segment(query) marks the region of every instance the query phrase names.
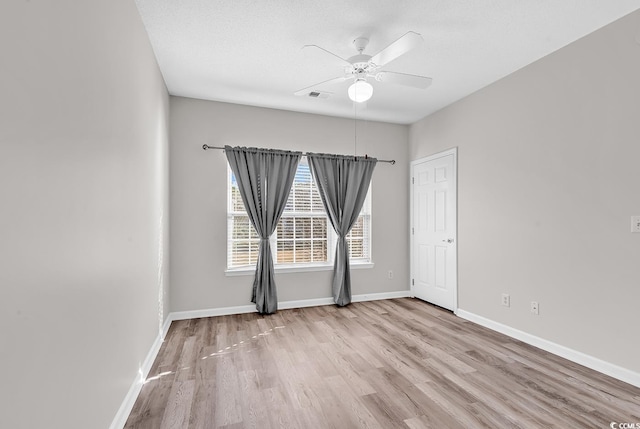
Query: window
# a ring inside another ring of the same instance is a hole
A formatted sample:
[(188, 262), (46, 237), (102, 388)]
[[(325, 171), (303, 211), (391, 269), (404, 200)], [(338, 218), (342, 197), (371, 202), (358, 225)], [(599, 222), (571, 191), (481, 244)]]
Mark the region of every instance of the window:
[[(332, 266), (337, 238), (323, 207), (319, 194), (311, 175), (306, 157), (302, 157), (300, 161), (287, 203), (276, 230), (270, 240), (275, 268), (314, 267)], [(240, 270), (253, 268), (257, 262), (259, 247), (259, 238), (252, 226), (245, 210), (235, 178), (230, 168), (228, 168), (228, 246), (227, 269), (232, 270)], [(346, 237), (352, 264), (370, 263), (370, 241), (371, 227), (370, 196), (368, 195), (360, 214), (350, 233)]]

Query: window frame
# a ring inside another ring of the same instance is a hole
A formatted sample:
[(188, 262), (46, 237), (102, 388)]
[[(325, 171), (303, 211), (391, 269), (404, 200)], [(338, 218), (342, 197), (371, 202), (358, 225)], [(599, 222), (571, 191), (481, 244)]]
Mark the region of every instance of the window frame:
[(312, 234), (312, 238), (293, 238), (294, 241), (305, 241), (303, 240), (313, 241), (313, 219), (326, 219), (326, 238), (318, 240), (326, 241), (327, 261), (281, 263), (277, 262), (278, 258), (278, 241), (290, 241), (283, 239), (277, 239), (278, 233), (277, 228), (270, 238), (273, 259), (274, 261), (274, 268), (287, 269), (298, 267), (302, 268), (306, 267), (323, 266), (333, 266), (333, 258), (330, 251), (335, 248), (336, 234), (324, 210), (322, 214), (318, 213), (308, 212), (291, 211), (283, 213), (279, 222), (284, 218), (291, 218), (295, 220), (297, 218), (312, 218), (312, 223), (311, 228)]
[[(327, 261), (290, 263), (277, 263), (277, 257), (278, 229), (270, 236), (270, 240), (275, 272), (283, 273), (333, 270), (334, 264), (337, 236), (326, 213), (323, 208), (321, 215), (319, 212), (285, 211), (280, 219), (287, 217), (294, 218), (299, 217), (322, 218), (326, 219), (327, 243)], [(231, 247), (233, 243), (232, 218), (236, 216), (247, 216), (246, 211), (233, 211), (232, 184), (232, 170), (227, 162), (227, 202), (226, 206), (227, 216), (227, 235), (226, 239), (227, 255), (225, 266), (225, 276), (232, 276), (251, 275), (255, 273), (255, 264), (230, 267)], [(371, 183), (360, 214), (365, 218), (364, 222), (368, 222), (368, 230), (363, 231), (363, 244), (368, 243), (368, 258), (354, 258), (350, 256), (350, 268), (355, 269), (374, 268), (372, 249), (372, 226)], [(257, 235), (252, 227), (249, 235)], [(349, 241), (352, 234), (353, 228), (347, 237)], [(316, 187), (312, 180), (312, 186)], [(247, 241), (251, 240), (250, 236)]]

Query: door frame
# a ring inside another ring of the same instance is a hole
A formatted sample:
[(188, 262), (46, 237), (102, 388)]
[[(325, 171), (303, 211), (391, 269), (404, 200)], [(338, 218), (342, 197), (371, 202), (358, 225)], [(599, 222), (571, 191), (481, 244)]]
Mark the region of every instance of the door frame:
[(414, 260), (414, 236), (413, 232), (414, 224), (414, 194), (413, 190), (414, 170), (416, 165), (434, 160), (449, 155), (453, 155), (453, 175), (455, 179), (455, 184), (454, 189), (456, 197), (454, 201), (455, 211), (454, 220), (455, 224), (453, 230), (453, 238), (456, 244), (455, 249), (455, 277), (453, 280), (453, 288), (454, 292), (453, 303), (453, 313), (457, 315), (458, 307), (458, 215), (458, 182), (457, 147), (452, 148), (412, 161), (410, 165), (410, 175), (409, 179), (410, 193), (410, 228), (409, 232), (410, 238), (410, 287), (411, 297), (415, 299), (414, 290), (414, 275), (415, 271)]

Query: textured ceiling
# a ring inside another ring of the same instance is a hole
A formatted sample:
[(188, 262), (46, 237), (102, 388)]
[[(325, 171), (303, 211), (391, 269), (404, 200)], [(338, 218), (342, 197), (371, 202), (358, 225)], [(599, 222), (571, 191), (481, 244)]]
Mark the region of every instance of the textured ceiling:
[[(136, 0), (170, 94), (180, 96), (337, 116), (406, 124), (414, 122), (633, 11), (640, 8), (639, 0), (288, 0)], [(386, 83), (374, 82), (374, 96), (365, 104), (356, 105), (347, 98), (348, 82), (317, 88), (333, 93), (326, 99), (294, 96), (296, 90), (344, 74), (341, 61), (319, 50), (301, 48), (314, 43), (346, 59), (356, 53), (351, 41), (364, 35), (371, 40), (364, 53), (372, 56), (408, 31), (414, 31), (423, 35), (424, 43), (386, 66), (385, 70), (429, 76), (434, 81), (426, 91)]]

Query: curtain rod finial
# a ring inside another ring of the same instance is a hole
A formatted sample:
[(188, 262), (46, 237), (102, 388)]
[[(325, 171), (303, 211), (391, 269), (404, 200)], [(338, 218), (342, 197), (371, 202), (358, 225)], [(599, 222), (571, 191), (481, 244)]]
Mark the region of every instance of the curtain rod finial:
[(208, 149), (208, 145), (204, 144), (203, 144), (202, 148), (203, 150), (207, 150)]

